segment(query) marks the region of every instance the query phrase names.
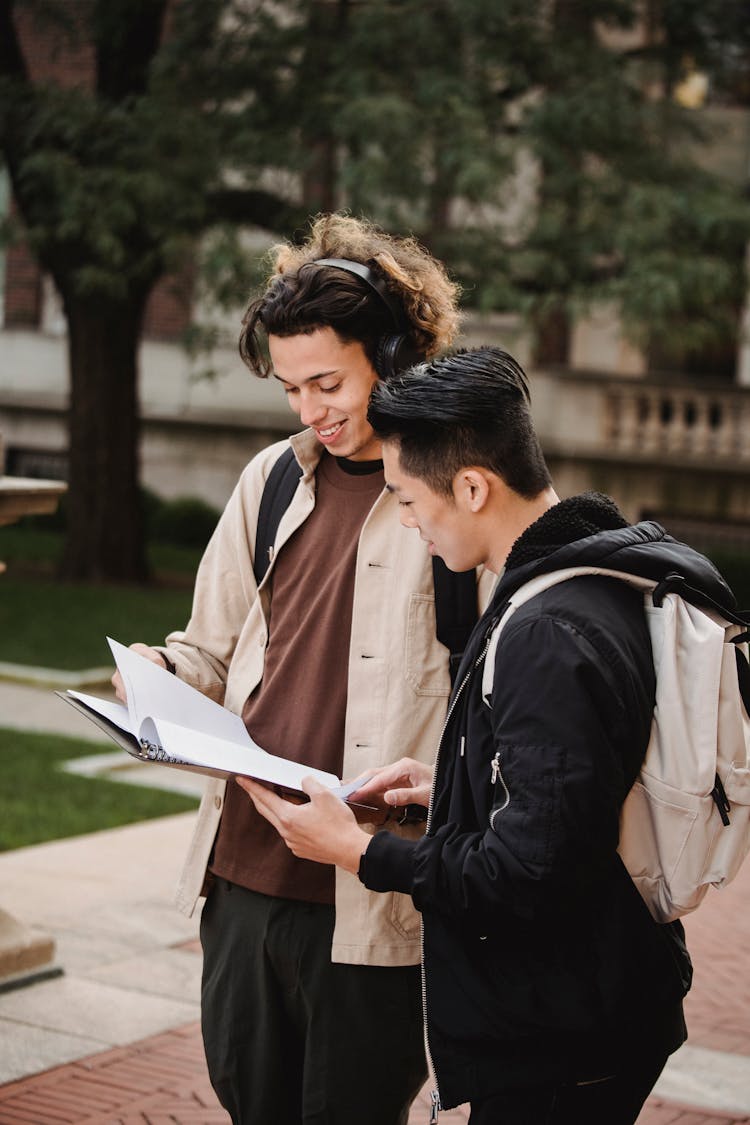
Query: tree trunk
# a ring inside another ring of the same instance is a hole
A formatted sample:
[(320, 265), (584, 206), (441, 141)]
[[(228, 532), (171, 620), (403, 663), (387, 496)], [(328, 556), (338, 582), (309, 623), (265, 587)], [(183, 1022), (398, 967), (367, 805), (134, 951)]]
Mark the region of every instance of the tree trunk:
[(564, 306), (560, 304), (534, 319), (534, 363), (540, 366), (553, 365), (567, 366), (570, 359), (571, 325), (569, 316)]
[(69, 455), (68, 534), (61, 570), (66, 578), (91, 580), (143, 581), (147, 576), (141, 504), (138, 487), (139, 471), (137, 373), (137, 356), (145, 294), (120, 303), (65, 297), (71, 386), (69, 421)]

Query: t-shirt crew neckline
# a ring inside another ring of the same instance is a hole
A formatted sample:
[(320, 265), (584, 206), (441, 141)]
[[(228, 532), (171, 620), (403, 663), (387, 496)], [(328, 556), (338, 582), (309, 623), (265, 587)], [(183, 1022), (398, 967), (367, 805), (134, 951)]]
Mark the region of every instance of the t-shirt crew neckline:
[(376, 474), (383, 472), (383, 460), (355, 461), (335, 457), (325, 451), (316, 471), (324, 476), (327, 482), (334, 488), (349, 492), (366, 492), (372, 490)]

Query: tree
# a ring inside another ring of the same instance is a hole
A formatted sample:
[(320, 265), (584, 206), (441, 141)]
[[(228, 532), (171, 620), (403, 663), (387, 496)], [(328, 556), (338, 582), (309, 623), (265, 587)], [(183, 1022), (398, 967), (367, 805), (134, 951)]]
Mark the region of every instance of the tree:
[[(214, 231), (211, 279), (229, 299), (243, 293), (248, 263), (238, 248), (236, 228), (243, 225), (295, 238), (310, 213), (342, 205), (395, 229), (412, 231), (445, 260), (464, 285), (466, 302), (484, 309), (517, 309), (530, 316), (548, 358), (565, 359), (568, 317), (592, 299), (616, 299), (631, 327), (648, 340), (676, 330), (695, 345), (736, 330), (737, 311), (744, 295), (743, 250), (750, 228), (745, 186), (728, 183), (695, 162), (704, 139), (695, 118), (671, 97), (688, 57), (747, 92), (750, 33), (742, 0), (281, 0), (0, 0), (0, 138), (25, 236), (62, 295), (68, 325), (72, 389), (69, 574), (84, 577), (137, 577), (144, 573), (137, 495), (137, 347), (146, 300), (158, 280), (193, 258), (202, 232)], [(23, 53), (31, 20), (65, 52), (79, 51), (84, 82), (43, 82)]]
[(646, 344), (675, 338), (696, 349), (717, 338), (737, 339), (737, 314), (747, 288), (742, 258), (750, 230), (747, 183), (729, 182), (696, 160), (712, 139), (698, 114), (680, 106), (672, 95), (689, 60), (713, 73), (716, 101), (750, 104), (750, 28), (745, 0), (503, 0), (444, 0), (428, 5), (421, 0), (373, 0), (357, 7), (345, 48), (357, 62), (333, 120), (340, 148), (341, 179), (355, 209), (386, 213), (391, 224), (414, 227), (464, 281), (466, 300), (482, 309), (519, 309), (530, 317), (545, 357), (565, 361), (568, 317), (594, 300), (616, 301), (632, 334)]
[[(0, 139), (25, 238), (59, 290), (67, 323), (71, 386), (68, 533), (64, 570), (69, 577), (138, 579), (146, 576), (138, 483), (137, 353), (146, 302), (157, 281), (189, 260), (199, 233), (226, 218), (277, 230), (291, 229), (305, 218), (299, 207), (257, 185), (265, 165), (258, 158), (258, 136), (248, 124), (243, 130), (244, 160), (236, 169), (254, 172), (237, 187), (226, 185), (226, 168), (239, 147), (229, 127), (239, 114), (229, 101), (262, 95), (260, 79), (253, 90), (226, 84), (233, 65), (229, 6), (210, 0), (169, 5), (168, 0), (63, 0), (34, 4), (2, 0), (0, 7)], [(60, 80), (35, 73), (23, 46), (44, 43), (68, 63)], [(263, 72), (263, 12), (255, 20), (244, 14), (243, 34), (258, 46), (254, 63)]]

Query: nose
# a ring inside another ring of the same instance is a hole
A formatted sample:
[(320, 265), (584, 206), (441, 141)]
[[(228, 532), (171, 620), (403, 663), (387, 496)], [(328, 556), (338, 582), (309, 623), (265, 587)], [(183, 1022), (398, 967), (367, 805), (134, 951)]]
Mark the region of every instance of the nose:
[(327, 409), (325, 404), (317, 397), (303, 392), (299, 404), (299, 411), (300, 419), (304, 425), (309, 426), (319, 425), (325, 417)]
[(410, 509), (404, 507), (399, 510), (400, 520), (401, 525), (406, 528), (416, 528), (418, 525)]

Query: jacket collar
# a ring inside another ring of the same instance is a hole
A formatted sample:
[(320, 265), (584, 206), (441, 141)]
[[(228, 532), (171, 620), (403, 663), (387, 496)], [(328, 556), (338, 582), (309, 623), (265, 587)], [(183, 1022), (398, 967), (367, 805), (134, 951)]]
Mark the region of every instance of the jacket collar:
[(323, 454), (324, 446), (318, 440), (312, 427), (291, 435), (289, 440), (295, 455), (303, 471), (304, 477), (308, 479), (313, 476)]
[[(518, 539), (512, 550), (505, 570), (495, 589), (492, 601), (495, 612), (516, 589), (537, 575), (573, 566), (599, 566), (635, 574), (659, 582), (670, 573), (679, 573), (695, 591), (702, 591), (708, 598), (732, 611), (736, 609), (736, 599), (712, 562), (691, 547), (674, 539), (656, 522), (646, 520), (631, 526), (623, 521), (617, 526), (618, 510), (604, 497), (599, 498), (604, 504), (593, 502), (595, 495), (589, 493), (562, 501), (547, 512)], [(569, 535), (564, 535), (560, 516), (565, 516), (572, 526)]]

